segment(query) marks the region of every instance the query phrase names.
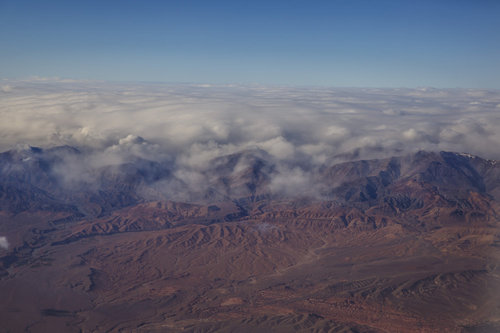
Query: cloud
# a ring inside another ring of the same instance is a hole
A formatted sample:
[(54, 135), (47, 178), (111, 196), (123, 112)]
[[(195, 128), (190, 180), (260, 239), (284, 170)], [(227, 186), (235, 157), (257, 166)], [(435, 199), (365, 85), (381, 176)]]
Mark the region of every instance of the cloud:
[(6, 250), (8, 250), (9, 246), (9, 244), (7, 238), (4, 236), (0, 236), (0, 248), (2, 248)]
[(289, 196), (299, 195), (304, 195), (304, 196), (313, 194), (317, 191), (311, 189), (312, 180), (310, 179), (310, 175), (299, 168), (295, 168), (291, 169), (281, 169), (277, 175), (273, 177), (272, 181), (270, 185), (270, 189), (272, 192), (285, 194)]
[(12, 87), (11, 85), (2, 85), (1, 87), (0, 85), (0, 90), (5, 93), (11, 92), (13, 88)]
[(430, 89), (292, 88), (288, 87), (146, 84), (120, 84), (54, 79), (34, 78), (26, 81), (5, 80), (0, 108), (0, 151), (10, 150), (18, 144), (46, 147), (65, 145), (77, 147), (85, 156), (68, 155), (64, 157), (65, 163), (60, 165), (60, 172), (69, 186), (82, 181), (91, 182), (96, 178), (94, 170), (140, 159), (168, 162), (176, 179), (157, 187), (160, 193), (172, 192), (172, 188), (185, 197), (182, 187), (211, 184), (210, 172), (214, 158), (243, 151), (259, 149), (266, 152), (277, 166), (276, 173), (269, 186), (279, 191), (292, 192), (310, 180), (309, 171), (326, 163), (351, 159), (378, 158), (420, 150), (469, 152), (490, 159), (500, 159), (500, 151), (496, 148), (500, 139), (500, 90)]
[(289, 142), (281, 136), (278, 137), (274, 138), (259, 143), (257, 146), (262, 149), (266, 151), (279, 159), (287, 159), (293, 157), (295, 147)]

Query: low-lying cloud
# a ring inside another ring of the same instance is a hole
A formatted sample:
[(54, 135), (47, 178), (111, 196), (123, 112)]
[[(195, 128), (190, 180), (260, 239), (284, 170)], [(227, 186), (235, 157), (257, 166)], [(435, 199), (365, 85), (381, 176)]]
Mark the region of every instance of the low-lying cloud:
[(308, 168), (337, 161), (398, 155), (419, 150), (468, 152), (490, 159), (500, 159), (500, 91), (491, 90), (443, 89), (296, 88), (286, 87), (185, 85), (181, 84), (114, 84), (110, 83), (46, 80), (17, 81), (4, 80), (0, 94), (0, 150), (5, 151), (22, 144), (45, 147), (68, 145), (90, 153), (84, 165), (77, 159), (68, 158), (69, 167), (61, 171), (69, 184), (82, 179), (91, 182), (93, 168), (122, 164), (138, 158), (169, 163), (176, 177), (182, 181), (168, 184), (172, 188), (182, 189), (186, 184), (210, 182), (205, 173), (215, 158), (244, 150), (258, 150), (266, 152), (278, 166), (279, 177), (272, 180), (271, 188), (293, 191), (309, 181)]
[(9, 244), (7, 238), (4, 236), (0, 236), (0, 248), (2, 248), (8, 250), (9, 246)]
[(62, 82), (54, 81), (5, 81), (1, 93), (0, 115), (2, 120), (0, 127), (1, 150), (7, 150), (19, 143), (41, 146), (68, 145), (112, 150), (117, 153), (153, 156), (160, 152), (183, 157), (183, 161), (198, 163), (191, 155), (202, 151), (206, 158), (250, 147), (259, 147), (279, 159), (291, 160), (302, 154), (320, 163), (325, 158), (359, 151), (363, 153), (405, 151), (420, 149), (465, 151), (491, 158), (499, 158), (500, 154), (495, 146), (500, 140), (500, 91), (451, 89), (447, 90), (427, 89), (366, 89), (310, 88), (145, 84), (116, 84), (84, 82)]

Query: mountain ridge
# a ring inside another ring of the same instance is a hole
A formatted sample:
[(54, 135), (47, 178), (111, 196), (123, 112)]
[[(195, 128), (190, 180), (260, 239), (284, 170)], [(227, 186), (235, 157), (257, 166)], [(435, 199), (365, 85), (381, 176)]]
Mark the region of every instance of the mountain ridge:
[[(111, 331), (178, 332), (287, 331), (310, 332), (487, 332), (500, 328), (500, 269), (498, 263), (500, 259), (500, 164), (479, 157), (449, 152), (420, 152), (386, 159), (353, 161), (299, 170), (262, 152), (249, 150), (215, 158), (206, 166), (180, 172), (180, 164), (135, 158), (112, 165), (93, 164), (80, 159), (88, 155), (70, 147), (49, 149), (32, 148), (0, 154), (0, 235), (8, 237), (10, 248), (0, 248), (0, 294), (7, 296), (0, 305), (0, 319), (7, 330), (88, 332)], [(60, 177), (67, 166), (83, 172)], [(294, 183), (293, 174), (303, 178)]]

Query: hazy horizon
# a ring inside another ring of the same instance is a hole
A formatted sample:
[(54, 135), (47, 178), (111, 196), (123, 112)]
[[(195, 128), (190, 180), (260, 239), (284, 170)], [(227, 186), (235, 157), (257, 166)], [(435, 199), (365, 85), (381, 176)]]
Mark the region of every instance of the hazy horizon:
[(138, 3), (119, 1), (70, 3), (57, 1), (6, 1), (0, 2), (0, 39), (3, 51), (0, 55), (0, 78), (57, 77), (93, 80), (124, 81), (198, 82), (220, 84), (232, 83), (299, 86), (416, 87), (500, 89), (500, 46), (497, 35), (500, 30), (500, 3), (493, 1), (361, 1), (259, 1), (245, 2), (223, 1), (191, 1), (179, 3), (149, 0)]

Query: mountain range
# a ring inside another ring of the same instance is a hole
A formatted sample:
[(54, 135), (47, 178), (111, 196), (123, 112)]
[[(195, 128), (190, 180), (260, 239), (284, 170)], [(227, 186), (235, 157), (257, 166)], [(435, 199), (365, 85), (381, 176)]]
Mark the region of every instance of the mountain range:
[(5, 332), (58, 332), (291, 332), (497, 332), (500, 328), (500, 162), (462, 153), (423, 151), (381, 159), (325, 163), (319, 166), (276, 161), (262, 149), (251, 149), (213, 158), (205, 167), (185, 169), (169, 159), (150, 160), (138, 157), (104, 163), (92, 151), (66, 146), (45, 149), (27, 146), (0, 153), (0, 235), (8, 240), (9, 248), (0, 248), (0, 319)]

